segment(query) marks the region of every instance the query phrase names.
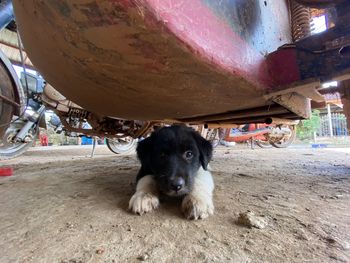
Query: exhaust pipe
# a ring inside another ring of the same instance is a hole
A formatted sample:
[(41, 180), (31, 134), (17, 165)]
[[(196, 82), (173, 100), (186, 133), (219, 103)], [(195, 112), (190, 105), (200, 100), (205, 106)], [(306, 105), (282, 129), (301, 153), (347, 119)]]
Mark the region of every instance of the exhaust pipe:
[(296, 125), (301, 121), (297, 120), (292, 120), (288, 119), (276, 118), (268, 117), (270, 118), (266, 118), (265, 123), (265, 124), (272, 125), (270, 124), (275, 125)]

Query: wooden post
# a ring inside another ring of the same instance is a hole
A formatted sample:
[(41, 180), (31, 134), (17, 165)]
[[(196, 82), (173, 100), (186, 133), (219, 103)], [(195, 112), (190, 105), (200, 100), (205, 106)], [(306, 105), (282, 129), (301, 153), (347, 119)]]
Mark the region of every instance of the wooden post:
[(341, 81), (342, 89), (342, 95), (341, 99), (343, 106), (343, 111), (346, 117), (347, 121), (347, 133), (349, 136), (350, 126), (350, 80), (346, 80), (342, 82)]
[(317, 136), (316, 132), (313, 132), (313, 140), (315, 144), (317, 142), (317, 138), (316, 140)]

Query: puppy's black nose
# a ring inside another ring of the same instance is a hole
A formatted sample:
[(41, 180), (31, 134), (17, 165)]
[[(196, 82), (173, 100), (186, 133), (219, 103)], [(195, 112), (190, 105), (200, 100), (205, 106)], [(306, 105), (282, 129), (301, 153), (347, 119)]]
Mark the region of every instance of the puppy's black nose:
[(171, 189), (175, 191), (178, 191), (182, 189), (180, 188), (183, 188), (185, 182), (183, 178), (179, 177), (177, 178), (175, 178), (171, 183)]

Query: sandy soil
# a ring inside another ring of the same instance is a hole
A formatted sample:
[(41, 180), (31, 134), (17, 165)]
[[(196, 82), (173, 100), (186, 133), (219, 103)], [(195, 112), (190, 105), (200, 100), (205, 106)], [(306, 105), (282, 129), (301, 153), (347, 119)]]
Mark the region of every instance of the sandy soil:
[[(186, 221), (181, 214), (178, 200), (164, 199), (159, 210), (143, 216), (132, 215), (126, 209), (134, 188), (133, 184), (139, 165), (134, 155), (118, 156), (111, 154), (105, 147), (99, 147), (94, 158), (89, 158), (89, 148), (35, 148), (16, 160), (4, 161), (0, 165), (11, 165), (16, 169), (13, 176), (0, 179), (0, 262), (141, 262), (350, 262), (350, 149), (262, 149), (218, 148), (211, 164), (216, 185), (214, 200), (216, 208), (215, 215), (203, 221)], [(268, 223), (263, 229), (245, 227), (237, 224), (238, 215), (249, 210)]]

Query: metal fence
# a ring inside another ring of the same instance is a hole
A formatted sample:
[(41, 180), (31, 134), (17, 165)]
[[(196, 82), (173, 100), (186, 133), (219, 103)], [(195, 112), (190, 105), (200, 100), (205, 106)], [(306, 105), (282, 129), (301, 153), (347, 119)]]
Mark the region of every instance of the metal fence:
[[(344, 114), (340, 113), (331, 113), (331, 125), (330, 124), (329, 116), (327, 114), (325, 115), (321, 115), (321, 124), (318, 132), (317, 133), (318, 136), (323, 137), (334, 136), (338, 137), (343, 136), (348, 136), (347, 125), (346, 118)], [(333, 126), (332, 127), (332, 134), (330, 131), (330, 126)]]

